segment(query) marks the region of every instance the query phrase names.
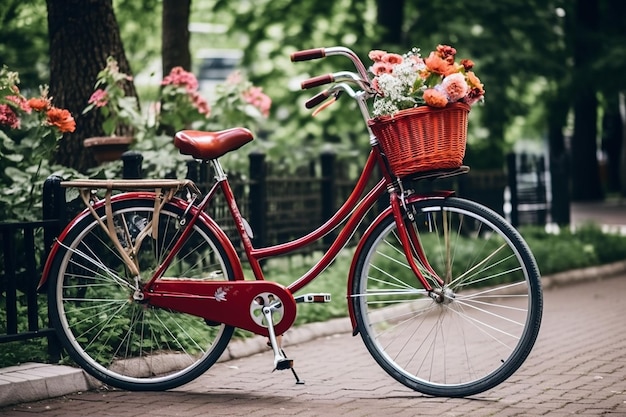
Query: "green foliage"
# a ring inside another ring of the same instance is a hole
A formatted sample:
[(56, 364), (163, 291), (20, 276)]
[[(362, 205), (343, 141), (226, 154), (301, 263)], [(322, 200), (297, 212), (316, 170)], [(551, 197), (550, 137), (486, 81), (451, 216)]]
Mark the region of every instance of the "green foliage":
[(539, 235), (538, 233), (531, 237), (525, 237), (537, 261), (540, 270), (543, 275), (561, 272), (570, 269), (582, 268), (594, 265), (598, 263), (598, 259), (592, 247), (583, 243), (568, 232), (557, 235), (545, 233)]
[(311, 111), (304, 108), (304, 102), (317, 93), (319, 89), (302, 93), (299, 89), (299, 83), (304, 79), (326, 73), (353, 69), (350, 61), (345, 58), (333, 57), (323, 60), (298, 63), (292, 63), (289, 57), (292, 52), (301, 49), (347, 45), (365, 58), (376, 37), (373, 2), (353, 0), (304, 2), (272, 1), (266, 0), (252, 3), (235, 3), (224, 1), (216, 1), (212, 11), (197, 11), (193, 14), (203, 20), (226, 13), (231, 19), (229, 38), (240, 39), (240, 47), (244, 52), (244, 67), (253, 83), (262, 86), (273, 102), (270, 120), (276, 121), (269, 130), (267, 151), (270, 159), (292, 166), (300, 165), (330, 142), (337, 151), (360, 149), (367, 153), (368, 145), (366, 129), (355, 104), (347, 97), (339, 101), (329, 109), (312, 119)]
[(527, 226), (519, 229), (536, 257), (541, 273), (545, 275), (565, 271), (570, 269), (581, 268), (625, 260), (626, 249), (626, 237), (615, 233), (603, 232), (599, 225), (588, 223), (573, 230), (564, 228), (556, 232), (547, 232), (544, 228)]
[(3, 0), (0, 6), (0, 63), (8, 66), (21, 74), (22, 82), (30, 89), (34, 89), (40, 84), (45, 83), (49, 76), (47, 47), (49, 47), (47, 36), (47, 20), (46, 3), (38, 0)]

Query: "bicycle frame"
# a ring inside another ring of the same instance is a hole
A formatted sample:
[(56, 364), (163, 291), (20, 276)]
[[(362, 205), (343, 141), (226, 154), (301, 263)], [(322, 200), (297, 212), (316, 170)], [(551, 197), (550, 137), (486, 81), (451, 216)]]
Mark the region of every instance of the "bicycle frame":
[[(254, 298), (232, 300), (237, 296), (229, 295), (232, 304), (226, 309), (218, 307), (227, 292), (231, 294), (268, 292), (276, 295), (285, 311), (285, 317), (274, 329), (281, 335), (295, 320), (295, 300), (293, 295), (319, 276), (335, 259), (351, 238), (367, 213), (386, 191), (389, 195), (390, 205), (365, 232), (365, 239), (380, 221), (391, 214), (396, 222), (399, 238), (409, 266), (423, 288), (432, 296), (433, 289), (418, 267), (426, 268), (439, 283), (444, 283), (430, 267), (415, 232), (405, 224), (405, 217), (412, 221), (412, 214), (406, 210), (406, 204), (420, 198), (445, 197), (453, 192), (423, 196), (411, 195), (404, 191), (401, 180), (393, 176), (376, 138), (368, 127), (371, 149), (361, 174), (352, 192), (336, 213), (322, 225), (303, 236), (292, 241), (271, 246), (254, 248), (226, 175), (219, 162), (217, 154), (207, 161), (212, 164), (215, 174), (215, 182), (208, 192), (196, 206), (193, 199), (185, 203), (181, 200), (176, 200), (192, 215), (191, 219), (182, 221), (183, 231), (166, 257), (151, 277), (139, 277), (138, 265), (125, 253), (121, 253), (137, 285), (133, 298), (137, 301), (199, 316), (213, 322), (220, 322), (267, 335), (267, 329), (254, 322), (246, 312)], [(164, 274), (192, 232), (193, 225), (199, 221), (204, 222), (216, 235), (235, 271), (234, 281), (202, 281), (180, 278), (173, 280), (164, 278)], [(317, 241), (344, 223), (334, 241), (309, 271), (286, 287), (266, 280), (261, 265), (261, 260), (288, 254)], [(223, 194), (235, 224), (255, 280), (244, 280), (240, 262), (231, 244), (213, 220), (203, 213), (218, 191)], [(365, 121), (369, 118), (366, 102), (369, 93), (364, 79), (347, 72), (340, 72), (329, 76), (315, 78), (310, 85), (337, 80), (347, 79), (357, 83), (364, 90), (357, 93), (343, 82), (321, 96), (327, 97), (335, 92), (345, 91), (357, 101)], [(85, 185), (81, 194), (88, 208), (112, 239), (118, 252), (123, 252), (112, 226), (111, 193), (111, 182), (106, 182), (106, 223), (101, 220), (87, 200), (89, 185)], [(235, 149), (252, 138), (243, 136), (224, 146), (222, 154)], [(46, 264), (40, 287), (45, 283), (51, 262), (61, 244), (57, 241)], [(366, 191), (377, 167), (380, 171), (380, 179), (370, 190)], [(153, 229), (158, 231), (158, 205), (155, 204)], [(156, 194), (155, 201), (161, 201), (160, 189), (151, 182)], [(331, 49), (338, 54), (349, 55), (343, 48)], [(352, 287), (352, 272), (348, 279), (348, 297)], [(128, 192), (126, 198), (140, 197), (138, 193)], [(360, 249), (360, 245), (353, 260), (352, 271)], [(122, 187), (128, 186), (123, 179), (117, 183)], [(350, 315), (354, 324), (354, 315), (350, 305)], [(139, 242), (148, 234), (145, 230)], [(167, 200), (173, 199), (171, 191)]]
[[(329, 266), (345, 246), (365, 215), (385, 191), (388, 180), (382, 179), (362, 198), (379, 160), (380, 154), (373, 150), (369, 155), (360, 177), (350, 195), (339, 210), (324, 224), (302, 237), (292, 241), (272, 246), (258, 248), (254, 247), (247, 232), (234, 195), (226, 176), (218, 167), (215, 183), (204, 198), (198, 205), (198, 212), (191, 221), (193, 223), (197, 219), (199, 212), (204, 211), (218, 190), (222, 191), (243, 244), (247, 259), (257, 280), (264, 280), (265, 276), (259, 262), (264, 259), (288, 254), (317, 241), (347, 220), (334, 242), (318, 262), (302, 277), (287, 287), (291, 293), (297, 292), (309, 283)], [(145, 286), (149, 288), (163, 273), (184, 242), (186, 236), (183, 234), (167, 258), (151, 279)]]
[[(257, 248), (253, 246), (226, 175), (217, 161), (212, 161), (216, 172), (216, 182), (197, 206), (197, 210), (190, 223), (195, 222), (219, 190), (223, 193), (242, 242), (247, 259), (256, 280), (268, 283), (260, 264), (260, 260), (288, 254), (317, 241), (341, 224), (346, 222), (329, 248), (310, 270), (285, 288), (275, 288), (275, 290), (292, 300), (294, 294), (310, 283), (331, 264), (348, 242), (366, 214), (386, 191), (390, 194), (391, 205), (382, 212), (365, 233), (364, 240), (381, 220), (392, 213), (398, 226), (399, 235), (409, 265), (425, 290), (431, 294), (433, 288), (420, 271), (415, 259), (424, 267), (442, 284), (443, 282), (431, 268), (412, 228), (405, 225), (404, 214), (405, 198), (403, 194), (398, 193), (398, 180), (393, 180), (386, 167), (384, 158), (378, 146), (374, 145), (369, 155), (358, 181), (347, 199), (335, 214), (323, 224), (306, 235), (292, 241), (271, 246)], [(208, 294), (223, 283), (211, 284), (200, 284), (193, 282), (178, 281), (166, 284), (159, 280), (184, 243), (188, 234), (183, 233), (164, 262), (144, 287), (149, 293), (152, 300), (158, 299), (160, 292), (171, 292), (188, 294), (191, 299), (201, 294), (211, 298)], [(181, 303), (177, 295), (175, 305), (168, 302), (163, 303), (157, 302), (161, 307), (174, 308), (206, 317), (206, 308), (197, 307), (192, 309), (187, 303), (189, 299)], [(408, 202), (426, 198), (444, 198), (453, 194), (450, 190), (423, 195), (414, 195), (409, 198)], [(384, 176), (366, 193), (367, 187), (378, 166)], [(261, 330), (246, 325), (242, 322), (238, 322), (238, 326), (258, 333), (266, 334)], [(349, 304), (349, 311), (354, 330), (356, 328), (354, 314)], [(284, 321), (275, 328), (279, 334), (285, 330)], [(352, 273), (347, 282), (348, 298), (352, 285)], [(295, 306), (287, 313), (295, 319)], [(223, 316), (219, 316), (223, 320), (234, 320)], [(350, 270), (354, 270), (355, 256)], [(229, 314), (239, 309), (229, 310)], [(245, 283), (255, 282), (249, 280)]]

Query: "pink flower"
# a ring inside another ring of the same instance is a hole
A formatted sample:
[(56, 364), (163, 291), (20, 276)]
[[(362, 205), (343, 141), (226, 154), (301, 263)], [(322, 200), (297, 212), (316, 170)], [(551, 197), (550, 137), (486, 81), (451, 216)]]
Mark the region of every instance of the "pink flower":
[(89, 99), (88, 104), (94, 104), (96, 108), (97, 107), (103, 107), (107, 105), (108, 101), (108, 93), (104, 90), (102, 89), (98, 89), (94, 91)]
[(240, 71), (232, 71), (234, 72), (230, 73), (226, 80), (226, 83), (235, 85), (241, 83), (243, 80), (243, 78)]
[(372, 72), (377, 76), (383, 74), (391, 74), (393, 71), (393, 65), (385, 62), (379, 61), (380, 62), (375, 62), (372, 66)]
[(415, 55), (411, 55), (409, 58), (409, 60), (413, 61), (414, 65), (418, 66), (425, 65), (423, 59), (419, 56)]
[(392, 65), (399, 64), (403, 62), (403, 58), (401, 55), (393, 53), (387, 53), (382, 57), (382, 61), (388, 63)]
[(11, 95), (5, 97), (7, 100), (13, 103), (23, 111), (28, 114), (30, 114), (32, 110), (28, 103), (28, 102), (23, 96), (19, 95)]
[(199, 113), (209, 117), (211, 112), (210, 105), (198, 92), (195, 91), (189, 94), (192, 103)]
[(387, 54), (387, 52), (382, 50), (371, 50), (368, 55), (368, 56), (372, 61), (377, 62), (381, 61), (383, 57), (383, 56)]
[(448, 103), (448, 99), (445, 93), (439, 91), (433, 88), (424, 90), (423, 98), (426, 104), (433, 107), (445, 107)]
[(197, 79), (193, 74), (189, 72), (184, 70), (180, 65), (176, 67), (172, 68), (168, 76), (164, 77), (161, 83), (163, 86), (167, 85), (184, 86), (188, 92), (192, 92), (198, 90), (198, 83)]
[(460, 100), (464, 98), (467, 94), (469, 90), (469, 87), (467, 83), (463, 74), (459, 73), (455, 73), (448, 76), (444, 79), (442, 83), (442, 87), (447, 94), (448, 98), (451, 102), (455, 102)]
[(0, 104), (0, 125), (4, 125), (8, 126), (12, 129), (20, 129), (20, 121), (15, 113), (11, 108), (11, 107), (5, 104)]
[(243, 93), (243, 97), (245, 101), (259, 109), (263, 116), (268, 117), (271, 105), (271, 99), (267, 95), (262, 92), (262, 88), (258, 87), (252, 87)]

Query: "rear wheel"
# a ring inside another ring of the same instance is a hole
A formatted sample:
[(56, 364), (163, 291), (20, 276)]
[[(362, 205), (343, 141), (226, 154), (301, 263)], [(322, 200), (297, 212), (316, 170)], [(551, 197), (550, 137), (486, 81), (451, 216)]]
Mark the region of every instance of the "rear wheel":
[[(180, 223), (184, 210), (169, 202), (160, 210), (157, 233), (153, 228), (154, 199), (134, 199), (112, 202), (113, 220), (118, 238), (125, 248), (138, 239), (142, 241), (136, 254), (140, 268), (140, 278), (138, 282), (132, 277), (109, 237), (93, 216), (87, 216), (73, 226), (61, 242), (49, 276), (49, 299), (53, 323), (64, 346), (72, 359), (89, 373), (107, 384), (127, 390), (166, 390), (185, 384), (205, 372), (220, 356), (228, 344), (234, 329), (221, 324), (207, 323), (201, 318), (165, 309), (156, 308), (137, 300), (133, 296), (141, 281), (147, 281), (171, 250), (183, 229)], [(233, 280), (233, 270), (223, 249), (207, 225), (199, 221), (193, 226), (193, 232), (173, 261), (162, 279), (181, 277), (203, 280)], [(106, 222), (104, 207), (97, 214)]]
[(434, 290), (431, 295), (426, 292), (408, 265), (398, 237), (397, 228), (392, 215), (383, 220), (371, 234), (360, 252), (353, 279), (352, 300), (359, 332), (372, 356), (390, 375), (408, 387), (428, 395), (458, 397), (473, 395), (495, 387), (515, 372), (527, 357), (538, 335), (542, 313), (542, 296), (539, 272), (532, 254), (518, 232), (496, 213), (478, 204), (457, 198), (419, 200), (408, 207), (415, 215), (415, 222), (405, 222), (416, 231), (427, 261), (416, 259), (422, 273)]

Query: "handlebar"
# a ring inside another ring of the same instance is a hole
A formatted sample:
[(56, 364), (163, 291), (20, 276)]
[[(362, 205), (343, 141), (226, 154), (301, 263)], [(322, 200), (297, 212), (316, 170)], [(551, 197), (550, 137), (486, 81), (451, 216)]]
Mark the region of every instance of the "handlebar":
[[(348, 57), (353, 63), (358, 72), (342, 71), (321, 75), (307, 79), (301, 82), (301, 89), (308, 89), (328, 84), (334, 84), (333, 86), (309, 99), (305, 104), (306, 108), (310, 109), (322, 103), (332, 96), (338, 98), (341, 92), (347, 92), (349, 96), (357, 100), (362, 110), (366, 109), (365, 101), (377, 93), (372, 88), (370, 84), (370, 80), (365, 66), (360, 59), (350, 48), (339, 47), (319, 48), (298, 51), (291, 54), (291, 61), (296, 62), (318, 59), (333, 55), (342, 55)], [(347, 83), (357, 85), (360, 91), (357, 94)]]
[(368, 76), (367, 69), (358, 56), (351, 49), (340, 46), (333, 47), (309, 49), (295, 52), (291, 54), (291, 58), (292, 62), (296, 62), (317, 59), (323, 58), (334, 55), (342, 55), (348, 57), (354, 64), (361, 79), (368, 80)]
[(314, 49), (310, 49), (295, 52), (291, 54), (291, 61), (296, 62), (317, 59), (322, 58), (326, 56), (325, 52), (325, 48), (318, 48)]
[[(342, 93), (346, 93), (357, 102), (360, 111), (364, 121), (370, 134), (370, 141), (376, 144), (376, 139), (367, 122), (371, 118), (367, 101), (376, 95), (376, 90), (371, 86), (369, 76), (366, 68), (358, 56), (353, 51), (346, 47), (336, 46), (337, 47), (317, 48), (298, 51), (291, 54), (291, 58), (292, 62), (304, 61), (318, 59), (333, 55), (341, 55), (349, 58), (355, 66), (356, 72), (345, 71), (341, 71), (318, 76), (305, 80), (301, 82), (301, 89), (307, 89), (317, 87), (322, 85), (331, 84), (331, 86), (306, 101), (305, 107), (310, 109), (321, 104), (331, 97), (335, 100), (339, 98)], [(324, 108), (324, 105), (312, 114), (314, 115)], [(358, 88), (357, 92), (352, 88), (353, 84)]]
[(332, 94), (328, 90), (324, 90), (311, 98), (305, 102), (305, 106), (307, 109), (311, 109), (316, 106), (320, 104), (330, 97), (331, 95)]
[(301, 89), (307, 89), (327, 84), (335, 82), (335, 78), (334, 74), (324, 74), (326, 75), (317, 76), (306, 80), (301, 82)]

